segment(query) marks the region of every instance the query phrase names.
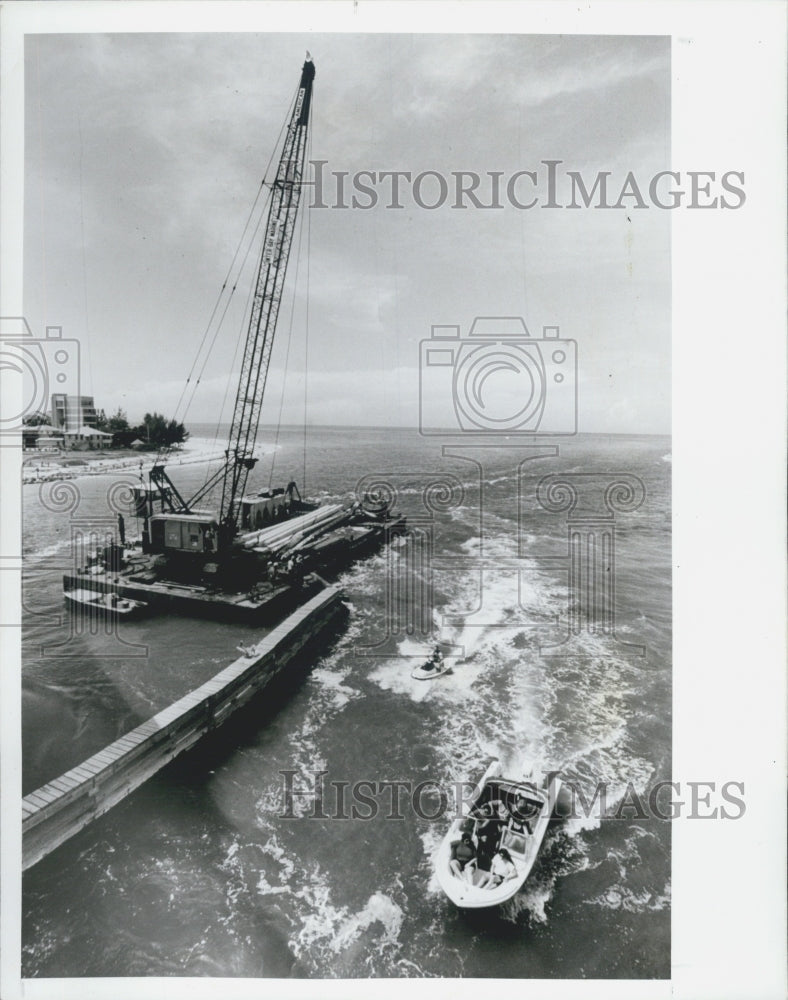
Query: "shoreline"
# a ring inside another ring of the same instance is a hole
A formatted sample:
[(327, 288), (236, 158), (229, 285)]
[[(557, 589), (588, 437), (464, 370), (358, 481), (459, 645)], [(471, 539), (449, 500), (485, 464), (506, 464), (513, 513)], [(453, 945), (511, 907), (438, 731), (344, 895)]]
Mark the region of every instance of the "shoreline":
[[(93, 457), (96, 453), (91, 453), (91, 458), (83, 458), (84, 453), (77, 452), (69, 453), (59, 452), (48, 456), (44, 455), (23, 459), (22, 483), (26, 485), (54, 481), (71, 480), (87, 476), (110, 475), (116, 472), (140, 471), (147, 472), (155, 462), (155, 453), (149, 452), (105, 458)], [(225, 449), (217, 446), (214, 441), (206, 438), (195, 438), (180, 449), (171, 453), (166, 462), (166, 466), (200, 464), (224, 458)], [(81, 459), (85, 464), (73, 465), (61, 464)]]

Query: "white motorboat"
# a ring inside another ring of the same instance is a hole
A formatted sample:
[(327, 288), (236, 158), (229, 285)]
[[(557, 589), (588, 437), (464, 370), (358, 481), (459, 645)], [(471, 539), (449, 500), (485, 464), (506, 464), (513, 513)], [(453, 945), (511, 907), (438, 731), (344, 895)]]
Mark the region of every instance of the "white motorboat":
[(74, 606), (89, 609), (92, 614), (116, 615), (125, 618), (138, 618), (147, 610), (148, 605), (144, 602), (123, 597), (113, 592), (106, 593), (79, 588), (64, 592), (65, 600)]
[[(477, 909), (500, 905), (515, 896), (527, 879), (535, 863), (549, 824), (562, 782), (556, 775), (542, 781), (537, 781), (531, 768), (523, 778), (513, 779), (503, 776), (500, 761), (495, 760), (488, 768), (463, 807), (463, 815), (454, 820), (436, 855), (436, 874), (441, 888), (457, 906), (466, 909)], [(476, 857), (460, 870), (461, 864), (451, 864), (463, 834), (470, 835)], [(499, 866), (507, 872), (502, 881), (490, 874), (491, 859), (503, 849), (510, 862)]]

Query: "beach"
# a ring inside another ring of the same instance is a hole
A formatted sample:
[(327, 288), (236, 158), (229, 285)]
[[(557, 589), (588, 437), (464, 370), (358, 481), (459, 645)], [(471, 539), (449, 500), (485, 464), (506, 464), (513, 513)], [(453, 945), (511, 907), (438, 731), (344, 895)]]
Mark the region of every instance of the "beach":
[[(159, 455), (156, 451), (124, 449), (99, 449), (87, 451), (25, 452), (23, 464), (23, 483), (27, 484), (60, 480), (69, 480), (87, 476), (107, 475), (117, 471), (138, 470), (144, 473), (150, 469)], [(165, 458), (168, 467), (198, 464), (223, 458), (225, 447), (216, 439), (205, 437), (194, 437), (169, 452)]]

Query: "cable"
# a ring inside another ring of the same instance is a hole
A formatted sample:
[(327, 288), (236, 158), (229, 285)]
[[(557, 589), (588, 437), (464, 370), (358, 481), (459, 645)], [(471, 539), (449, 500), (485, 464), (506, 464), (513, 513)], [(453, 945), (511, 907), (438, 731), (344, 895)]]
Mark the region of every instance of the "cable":
[[(249, 304), (252, 302), (252, 293), (254, 290), (254, 283), (252, 283), (243, 316), (246, 321), (240, 332), (236, 344), (233, 358), (232, 367), (234, 367), (241, 341), (244, 334), (244, 329), (247, 329), (247, 340), (249, 335), (248, 331), (250, 328), (254, 306)], [(218, 333), (218, 329), (222, 326), (230, 303), (229, 298), (222, 315), (210, 346), (209, 350), (204, 359), (202, 367), (198, 376), (197, 381), (187, 405), (187, 410), (194, 398), (196, 391), (196, 387), (200, 382), (205, 369)], [(230, 298), (235, 291), (239, 280), (248, 260), (254, 241), (261, 226), (263, 219), (271, 210), (271, 205), (267, 204), (267, 212), (262, 212), (255, 227), (253, 237), (248, 246), (242, 262), (238, 277), (232, 291)], [(292, 120), (295, 112), (295, 105), (300, 87), (296, 91), (293, 99), (291, 102), (287, 117), (280, 131), (275, 150), (282, 144), (282, 135), (285, 129)], [(229, 376), (227, 383), (217, 426), (215, 440), (218, 439), (218, 433), (227, 400), (231, 376)], [(208, 476), (207, 476), (202, 490), (208, 489)], [(273, 186), (272, 186), (268, 202), (273, 192)], [(291, 315), (291, 333), (292, 331), (292, 313)], [(241, 378), (243, 378), (243, 363), (242, 368)], [(237, 390), (240, 392), (240, 382)], [(280, 162), (283, 154), (280, 153)], [(223, 498), (224, 496), (224, 484), (223, 486)], [(289, 350), (289, 339), (288, 341), (288, 352)], [(256, 382), (254, 389), (256, 393)], [(269, 166), (273, 159), (273, 154)]]
[[(183, 419), (185, 419), (203, 375), (217, 338), (225, 319), (244, 268), (248, 260), (251, 250), (265, 214), (264, 209), (255, 227), (253, 235), (243, 259), (239, 273), (225, 304), (223, 312), (214, 332), (209, 349), (205, 356), (191, 394), (184, 410)], [(241, 333), (243, 334), (243, 327)]]
[[(296, 250), (296, 265), (293, 283), (293, 300), (291, 309), (284, 366), (284, 371), (280, 395), (279, 410), (268, 486), (270, 491), (272, 486), (278, 445), (281, 427), (289, 359), (296, 309), (296, 303), (298, 284), (298, 276), (300, 268), (301, 252), (306, 213), (302, 212), (299, 222)], [(309, 243), (307, 239), (307, 270), (309, 262)], [(304, 186), (302, 178), (302, 187)]]
[[(80, 220), (82, 251), (83, 289), (87, 351), (88, 382), (91, 394), (93, 393), (92, 360), (92, 353), (90, 341), (90, 328), (88, 302), (88, 290), (87, 279), (85, 234), (84, 221), (83, 162), (84, 147), (81, 120), (81, 111), (78, 111), (78, 124), (80, 144), (79, 171), (80, 195)], [(81, 401), (78, 401), (78, 418), (81, 426), (83, 422)]]
[[(309, 367), (308, 363), (309, 333), (310, 268), (311, 254), (311, 211), (308, 205), (305, 211), (308, 217), (307, 228), (307, 263), (306, 296), (305, 348), (304, 361), (304, 407), (303, 430), (303, 467), (302, 488), (306, 495), (306, 471), (307, 437), (308, 387), (308, 377)], [(314, 106), (314, 91), (313, 89), (308, 136), (307, 163), (311, 162), (313, 147), (313, 131), (312, 126)]]
[[(198, 362), (200, 354), (207, 338), (211, 325), (217, 313), (222, 296), (226, 288), (245, 238), (251, 220), (255, 212), (261, 193), (266, 186), (266, 179), (279, 146), (283, 132), (288, 121), (297, 96), (297, 90), (289, 105), (288, 114), (281, 127), (259, 186), (234, 253), (199, 345), (180, 398), (176, 406), (174, 416), (176, 416), (179, 407)], [(249, 251), (248, 250), (231, 291), (230, 298), (234, 292), (243, 269)], [(271, 190), (269, 186), (267, 201), (271, 196)], [(264, 205), (261, 217), (265, 210)]]
[[(201, 339), (172, 417), (176, 421), (182, 403), (187, 392), (221, 302), (248, 231), (249, 225), (257, 208), (261, 193), (267, 184), (266, 179), (281, 142), (282, 135), (294, 108), (298, 92), (297, 87), (288, 108), (288, 112), (281, 126), (245, 224)], [(215, 331), (207, 353), (200, 368), (200, 372), (183, 415), (184, 420), (193, 399), (213, 348), (244, 268), (257, 231), (265, 214), (266, 205), (271, 196), (271, 189), (269, 184), (267, 197), (235, 280), (233, 284), (220, 320)], [(156, 459), (157, 465), (170, 452), (169, 447), (165, 446), (160, 449)]]
[[(263, 178), (257, 192), (216, 301), (176, 407), (173, 420), (177, 419), (178, 412), (186, 394), (206, 340), (231, 276), (260, 198), (260, 193), (266, 185), (266, 179), (281, 141), (282, 136), (297, 98), (297, 89), (290, 103), (288, 115), (284, 119), (264, 172)], [(266, 213), (267, 204), (271, 197), (272, 189), (269, 184), (268, 195), (264, 203), (234, 282), (206, 353), (182, 416), (183, 421), (194, 399), (220, 330), (223, 324), (250, 253), (258, 230)], [(163, 446), (159, 451), (156, 462), (161, 463), (170, 453), (170, 446)], [(231, 365), (225, 396), (225, 401), (232, 372)], [(238, 343), (236, 345), (233, 363), (237, 355)], [(215, 440), (218, 440), (218, 427)]]
[[(242, 315), (242, 319), (235, 345), (234, 352), (225, 386), (225, 390), (215, 430), (213, 444), (218, 444), (220, 427), (232, 381), (232, 375), (240, 347), (245, 335), (245, 331), (248, 326), (251, 309), (251, 301), (255, 284), (251, 281)], [(205, 489), (212, 474), (209, 463), (202, 489)], [(262, 215), (255, 232), (255, 236), (262, 220)]]
[[(239, 252), (246, 235), (249, 224), (257, 206), (261, 191), (265, 188), (265, 178), (263, 178), (258, 189), (253, 203), (247, 218), (241, 235), (207, 323), (179, 398), (174, 411), (173, 418), (177, 418), (178, 412), (188, 389), (199, 359), (229, 280)], [(238, 278), (236, 278), (236, 282), (233, 284), (228, 301), (231, 299), (236, 287)], [(212, 342), (208, 357), (213, 346)]]

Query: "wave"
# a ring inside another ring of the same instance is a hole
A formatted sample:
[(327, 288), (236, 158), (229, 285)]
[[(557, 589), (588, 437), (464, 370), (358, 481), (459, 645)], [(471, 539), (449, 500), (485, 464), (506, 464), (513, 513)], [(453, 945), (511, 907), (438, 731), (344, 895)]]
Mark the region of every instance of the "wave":
[(41, 562), (71, 547), (74, 540), (70, 537), (66, 537), (37, 550), (26, 551), (22, 554), (26, 564)]

